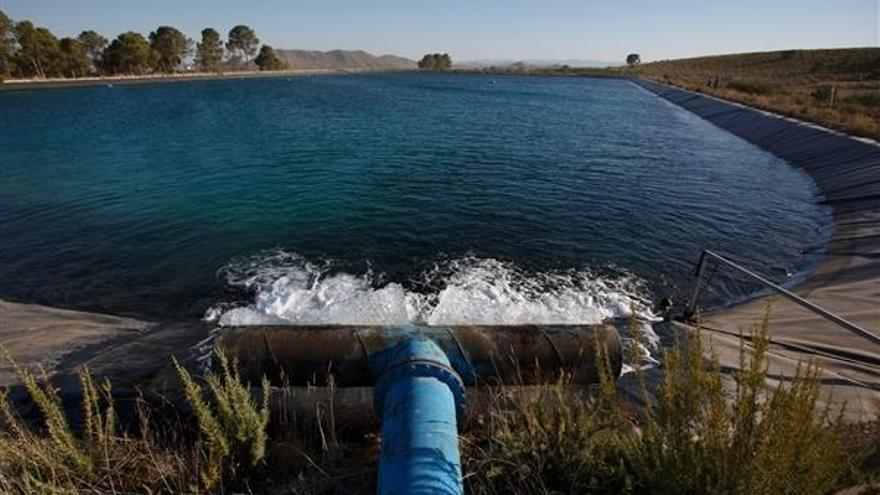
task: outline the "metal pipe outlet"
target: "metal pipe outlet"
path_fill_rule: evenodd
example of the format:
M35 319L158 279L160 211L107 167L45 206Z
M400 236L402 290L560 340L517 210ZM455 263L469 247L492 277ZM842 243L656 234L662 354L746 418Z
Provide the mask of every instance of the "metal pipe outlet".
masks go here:
M569 374L573 382L584 384L598 381L597 352L601 345L606 350L612 373L619 376L622 364L622 347L616 328L607 324L590 325L452 326L347 326L339 325L317 326L261 326L224 328L216 343L227 356L238 360L242 378L256 384L265 375L275 385L325 385L331 382L339 386L371 386L375 383L369 369L371 355L415 336L430 337L445 354L466 385L489 384L529 385L542 383L561 372Z

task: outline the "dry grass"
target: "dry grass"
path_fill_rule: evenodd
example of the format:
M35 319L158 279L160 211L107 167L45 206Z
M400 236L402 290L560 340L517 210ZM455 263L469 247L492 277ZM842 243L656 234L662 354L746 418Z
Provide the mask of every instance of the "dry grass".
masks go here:
M717 96L857 135L880 140L880 48L858 48L829 50L794 50L694 58L650 63L622 72L640 75L688 89Z
M221 357L221 371L207 377L208 395L183 368L177 367L201 434L191 435L187 424L180 423L162 431L153 431L149 407L140 401L137 433L119 431L109 381L96 385L86 369L80 373L83 424L81 433L77 436L65 416L59 396L43 372L38 377L28 370L17 368L19 377L43 417L42 428L34 428L19 417L4 394L1 398L2 428L0 432L0 491L5 494L115 493L223 493L227 485L232 487L261 463L265 455L268 414L267 397L261 405L252 400L250 390L241 383L229 364Z
M59 397L44 375L39 379L30 372L20 369L19 376L44 418L43 428L32 428L17 415L4 394L2 401L3 428L0 437L0 492L11 494L101 493L155 493L161 491L183 493L191 490L189 479L196 474L195 453L167 446L147 428L147 417L143 417L143 431L136 437L117 432L115 415L107 384L96 386L86 371L80 375L83 392L83 431L81 436L76 436L64 416Z

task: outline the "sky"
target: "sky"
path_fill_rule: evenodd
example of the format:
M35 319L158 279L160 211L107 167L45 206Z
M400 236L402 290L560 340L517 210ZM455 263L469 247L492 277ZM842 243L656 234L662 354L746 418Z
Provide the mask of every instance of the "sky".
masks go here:
M277 48L319 49L361 49L377 54L395 54L417 59L426 52L449 52L455 61L494 59L502 60L539 59L560 60L573 59L621 62L630 51L640 53L644 61L713 54L800 48L829 48L880 45L880 0L668 0L664 1L614 0L432 0L372 0L125 0L0 0L0 9L15 20L28 19L53 31L58 37L74 36L84 29L95 29L109 39L129 29L146 34L160 25L174 25L194 39L204 27L214 27L223 34L236 24L246 24L254 28L261 41Z

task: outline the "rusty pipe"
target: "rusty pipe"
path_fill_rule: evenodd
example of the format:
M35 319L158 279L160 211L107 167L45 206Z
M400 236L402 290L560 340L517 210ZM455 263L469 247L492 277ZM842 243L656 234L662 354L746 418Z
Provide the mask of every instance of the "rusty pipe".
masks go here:
M466 385L485 384L537 384L561 372L568 374L574 383L595 383L598 379L597 350L605 348L613 377L619 376L622 365L622 347L616 328L606 324L588 325L533 325L499 326L462 325L456 326L354 326L336 325L314 326L256 326L223 328L216 344L227 356L236 360L243 379L256 384L265 374L274 385L294 386L307 384L321 386L331 383L344 387L372 386L373 382L370 367L371 356L414 336L427 337L438 344Z

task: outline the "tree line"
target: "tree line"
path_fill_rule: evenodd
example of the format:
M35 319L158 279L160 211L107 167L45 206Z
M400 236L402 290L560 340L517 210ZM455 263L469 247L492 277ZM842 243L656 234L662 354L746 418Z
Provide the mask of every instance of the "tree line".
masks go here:
M218 31L212 28L202 29L200 41L195 42L173 26L160 26L146 37L139 33L131 31L119 34L112 42L94 30L83 31L76 37L57 38L48 28L36 26L29 20L15 22L0 10L0 81L5 77L30 78L46 78L115 75L144 75L156 73L174 73L192 69L208 72L217 72L227 70L246 70L252 61L259 70L281 70L287 66L270 45L261 45L253 29L245 25L237 25L228 32L225 42Z

